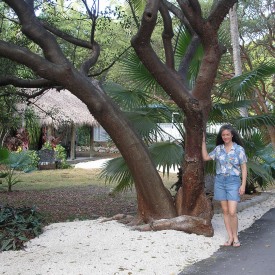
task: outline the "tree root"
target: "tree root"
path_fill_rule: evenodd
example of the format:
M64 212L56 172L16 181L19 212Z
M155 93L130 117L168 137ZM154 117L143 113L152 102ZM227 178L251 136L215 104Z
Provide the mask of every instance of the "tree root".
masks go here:
M131 216L129 215L119 214L109 218L107 218L101 221L104 222L114 220L116 220L124 224L131 226L133 230L144 231L154 231L169 230L173 230L182 231L189 234L193 234L202 235L207 237L211 237L215 234L211 223L205 219L197 217L184 215L169 219L153 220L150 223L144 224L141 218Z
M137 225L143 223L140 219L131 215L119 214L118 214L109 218L105 218L100 222L105 222L115 220L120 222L121 223L131 225Z

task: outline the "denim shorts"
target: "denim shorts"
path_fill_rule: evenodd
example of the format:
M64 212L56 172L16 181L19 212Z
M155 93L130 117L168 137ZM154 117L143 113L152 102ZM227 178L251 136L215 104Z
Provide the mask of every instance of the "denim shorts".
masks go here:
M240 197L239 190L241 184L241 180L239 176L218 174L215 178L214 191L214 200L223 201L240 201Z

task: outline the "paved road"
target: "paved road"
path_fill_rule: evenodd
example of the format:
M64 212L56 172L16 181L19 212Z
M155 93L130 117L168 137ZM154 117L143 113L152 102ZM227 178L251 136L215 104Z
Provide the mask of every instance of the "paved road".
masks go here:
M250 227L240 233L239 236L242 246L238 248L232 247L222 247L209 258L204 260L184 269L179 275L192 275L196 274L201 275L275 275L275 208L273 208L264 215Z

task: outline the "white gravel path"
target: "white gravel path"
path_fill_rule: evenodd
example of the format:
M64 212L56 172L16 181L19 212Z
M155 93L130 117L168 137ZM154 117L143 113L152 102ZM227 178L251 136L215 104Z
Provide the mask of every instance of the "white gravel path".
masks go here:
M212 222L215 230L214 236L210 238L176 231L140 232L134 231L115 221L101 223L102 219L51 224L45 228L44 233L38 237L28 242L25 251L10 251L0 253L0 274L13 275L64 275L137 275L176 275L185 267L212 255L226 239L226 234L221 214L215 214ZM265 201L239 212L239 227L240 231L251 226L254 221L258 219L271 208L275 206L275 197L273 194Z

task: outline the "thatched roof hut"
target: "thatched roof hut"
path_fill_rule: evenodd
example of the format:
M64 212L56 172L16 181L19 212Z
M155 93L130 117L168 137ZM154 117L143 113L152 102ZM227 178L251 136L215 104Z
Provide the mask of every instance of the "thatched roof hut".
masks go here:
M71 146L70 151L70 155L71 159L75 159L75 147L76 127L81 125L98 126L98 123L90 113L86 105L79 99L67 90L58 91L54 89L49 89L44 93L36 98L31 100L31 107L40 121L41 125L45 125L57 128L62 125L67 125L71 127L71 133L70 142ZM27 106L21 104L17 107L23 112Z
M84 124L93 126L98 124L94 117L90 113L86 105L79 99L67 90L58 91L54 89L48 90L42 95L32 100L32 107L36 114L39 118L40 122L47 125L52 124L55 126L61 124L68 123L72 123L76 125L84 125Z

